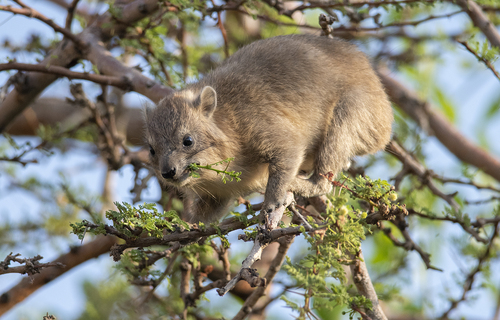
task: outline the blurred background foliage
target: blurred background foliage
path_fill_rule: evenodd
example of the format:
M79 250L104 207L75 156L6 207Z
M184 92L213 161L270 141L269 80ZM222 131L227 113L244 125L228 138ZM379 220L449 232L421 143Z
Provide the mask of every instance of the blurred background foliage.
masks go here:
M292 33L321 33L317 18L321 13L338 17L332 26L334 35L354 42L372 59L374 66L413 91L426 107L440 114L465 137L498 160L500 153L500 102L498 68L499 50L469 18L463 7L452 1L415 0L387 1L227 1L177 1L161 2L159 10L126 26L121 34L114 35L104 44L114 58L167 86L177 89L200 78L244 45L263 38ZM371 177L384 179L395 185L399 199L409 210L405 228L385 220L369 228L362 246L371 277L385 312L390 319L430 319L439 318L500 319L500 312L499 241L496 231L500 215L500 182L473 165L461 161L424 126L395 102L394 140L426 170L424 175L416 174L389 152L356 160L347 175L366 174ZM0 258L11 252L19 252L26 257L41 254L49 261L80 244L69 224L84 219L94 221L101 220L114 201L157 203L160 209L183 209L173 191L162 191L146 167L124 164L115 171L109 164L99 129L82 107L61 118L25 111L28 130L20 124L0 139ZM170 261L171 273L148 298L149 286L133 285L125 276L127 263L121 262L119 272L106 253L80 276L62 277L57 282L69 282L54 291L62 297L67 288L81 293L70 304L73 310L62 310L55 301L63 298L37 296L42 302L32 309L27 301L18 305L5 318L39 318L47 312L68 319L155 319L179 318L185 308L179 290L183 252ZM7 12L1 12L2 63L10 61L36 63L47 57L60 43L62 36L51 29L18 34L11 30L28 20ZM350 305L328 309L320 298L311 313L303 314L303 286L294 286L293 277L281 270L270 290L270 298L285 294L285 301L275 298L256 319L312 318L317 319L347 319ZM143 96L86 82L83 88L91 102L102 109L103 95L115 105L118 135L128 138L126 149L139 153L140 129L131 136L128 128L141 109L153 103ZM231 318L242 305L241 297L227 296L221 299L212 289L187 313L190 319ZM128 1L82 1L78 2L71 28L76 35L93 24L97 16L110 12L118 22ZM62 26L71 2L59 1L24 1ZM62 79L51 85L37 101L53 107L71 97L69 84L81 81ZM236 268L249 250L249 244L237 242L237 231L228 235L231 266ZM499 0L475 1L498 32L500 5ZM297 238L288 254L292 262L298 262L309 254L307 242L303 236ZM429 253L431 264L443 271L427 269L420 256L405 238L406 232L425 253ZM99 70L87 60L79 59L72 70L100 74ZM199 260L204 265L219 265L213 249L209 247ZM4 86L2 100L11 90L8 81L15 71L2 71L0 80ZM5 293L20 280L20 276L2 275L9 282L0 286ZM167 267L166 261L159 261L152 271L158 278ZM470 228L475 230L484 243L471 236ZM33 30L44 23L30 19ZM0 4L16 6L19 2L2 1ZM407 245L397 246L389 235ZM436 194L429 181L441 192ZM258 194L251 202L260 202ZM55 114L58 109L45 109ZM364 204L355 204L360 211Z

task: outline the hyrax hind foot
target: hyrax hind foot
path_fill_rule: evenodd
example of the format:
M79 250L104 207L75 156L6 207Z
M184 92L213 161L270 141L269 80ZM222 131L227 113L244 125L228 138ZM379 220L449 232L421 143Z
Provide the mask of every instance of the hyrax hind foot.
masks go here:
M332 185L330 181L324 177L315 174L308 179L303 179L296 177L292 181L290 185L290 190L306 198L323 195L328 193L332 190Z

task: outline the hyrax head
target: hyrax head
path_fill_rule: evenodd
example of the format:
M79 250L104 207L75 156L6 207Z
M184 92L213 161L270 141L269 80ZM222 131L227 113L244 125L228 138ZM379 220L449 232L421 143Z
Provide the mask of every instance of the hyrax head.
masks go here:
M195 179L190 177L188 166L193 163L204 165L219 161L214 151L219 131L212 118L217 105L216 91L211 87L207 86L200 90L189 89L177 92L163 99L155 109L146 111L146 136L150 151L150 162L155 170L159 180L180 187L195 183Z

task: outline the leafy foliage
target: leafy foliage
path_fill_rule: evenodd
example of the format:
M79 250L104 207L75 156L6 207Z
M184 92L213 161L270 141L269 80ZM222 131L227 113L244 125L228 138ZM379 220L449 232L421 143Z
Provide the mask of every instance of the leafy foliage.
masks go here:
M170 211L161 213L157 211L156 204L146 204L140 205L136 208L127 203L121 203L115 202L118 211L110 210L106 212L106 218L110 219L117 231L129 238L137 238L144 232L147 236L151 236L159 238L163 237L163 229L174 231L178 229L189 229L188 224L181 219L175 211ZM79 223L71 224L74 233L82 240L90 223L85 220ZM105 224L99 222L90 230L94 234L106 234Z

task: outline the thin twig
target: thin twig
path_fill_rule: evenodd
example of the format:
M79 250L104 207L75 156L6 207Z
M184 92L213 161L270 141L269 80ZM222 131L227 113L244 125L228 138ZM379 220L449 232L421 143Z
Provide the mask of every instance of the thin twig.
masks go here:
M366 1L346 2L328 3L321 2L317 2L305 4L300 5L290 10L286 11L282 14L290 17L294 12L299 11L303 11L309 9L314 9L319 8L321 9L330 8L357 7L368 6L366 7L372 8L381 6L394 5L398 5L416 3L433 3L442 1L440 0L425 0L421 1L417 0L406 0L394 1L391 0L387 1Z
M36 10L23 4L20 1L15 1L20 5L22 4L22 8L15 8L9 5L5 6L6 5L0 5L0 10L10 12L16 14L22 15L39 20L43 22L52 28L57 32L62 33L66 37L74 42L78 47L83 48L88 45L78 37L66 29L61 27L55 23L53 21Z
M65 29L71 32L71 26L76 8L80 0L73 0L71 4L69 6L67 10L68 10L68 13L66 19L65 25Z
M222 16L221 11L218 11L216 12L217 16L217 24L221 32L224 42L224 50L225 58L228 58L229 56L229 47L227 33L222 20ZM212 0L211 1L213 6L215 6L215 2Z
M431 216L426 214L424 214L413 209L408 209L409 214L411 214L424 218L431 220L442 221L448 221L459 224L464 230L466 232L470 234L479 242L487 244L488 240L480 236L478 232L469 226L468 222L452 217L448 216L444 217L435 216ZM470 224L471 225L476 227L476 223L475 223Z
M490 255L493 249L494 244L497 237L499 233L500 226L500 222L497 222L492 235L489 239L489 241L484 252L478 258L478 262L476 266L467 276L463 285L463 289L462 294L459 299L451 300L451 304L448 310L443 313L440 319L447 319L450 312L457 308L459 304L467 299L466 296L468 292L472 290L476 275L481 272L485 263L490 259Z
M307 221L300 213L295 207L295 205L291 204L289 207L290 210L303 222L307 229L305 230L309 231L313 229L312 227Z
M176 260L180 253L176 250L173 255L168 259L168 264L161 276L160 276L151 290L149 291L144 300L143 303L151 299L156 289L161 283L165 278L166 276L170 274L173 268L175 260Z
M483 62L493 73L498 80L500 80L500 76L490 61L481 56L472 48L469 45L466 41L462 41L458 40L456 41L461 44L463 46L478 59L478 60Z
M399 241L392 233L391 228L383 228L382 230L386 235L393 243L396 246L401 247L408 251L415 250L420 256L422 260L428 269L439 271L443 271L442 269L435 267L430 264L430 254L423 251L423 249L414 242L410 237L406 230L401 230L406 241L404 242ZM394 224L397 226L399 224Z
M45 73L60 76L66 77L70 79L78 79L91 81L99 84L115 86L127 91L131 90L131 85L129 81L125 78L87 73L74 72L66 68L58 66L51 65L47 66L39 64L31 64L12 62L10 63L0 64L0 71L8 70L29 71Z
M419 178L429 189L432 193L446 201L452 208L458 211L459 207L458 203L454 200L454 194L446 194L439 190L430 177L427 169L421 164L409 153L398 143L392 139L386 147L386 151L394 156L402 162L404 170L409 173L411 172Z

